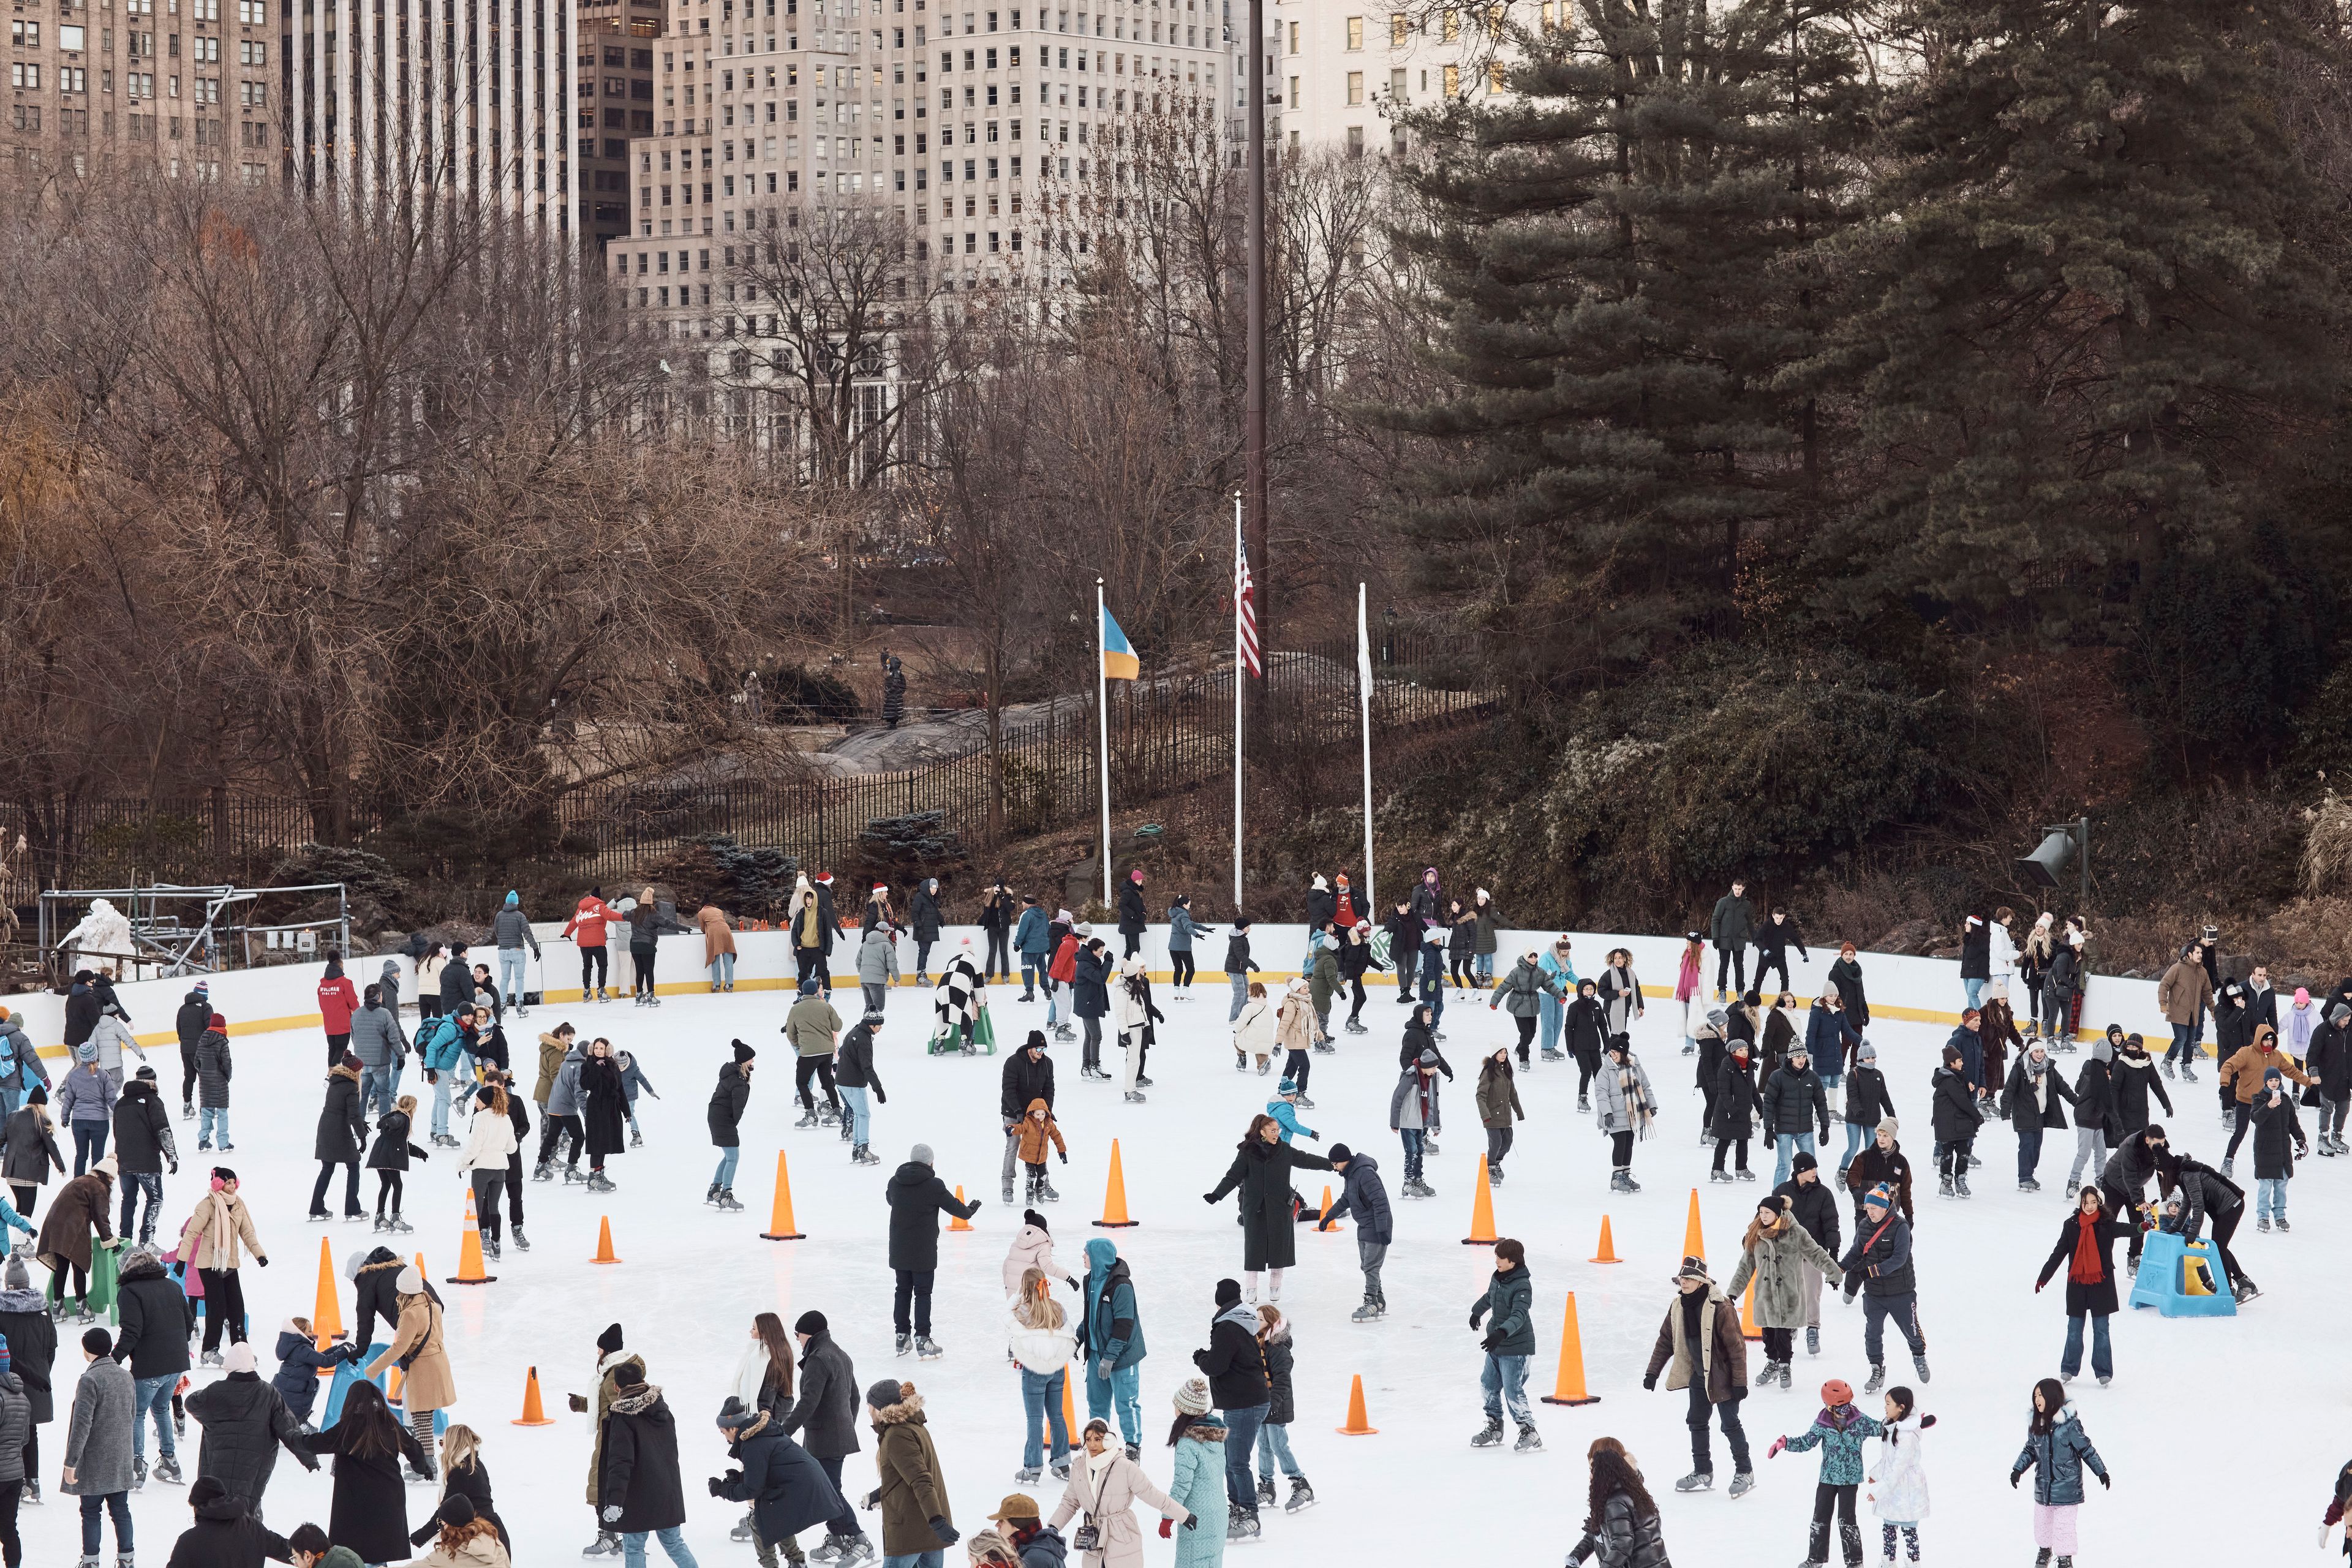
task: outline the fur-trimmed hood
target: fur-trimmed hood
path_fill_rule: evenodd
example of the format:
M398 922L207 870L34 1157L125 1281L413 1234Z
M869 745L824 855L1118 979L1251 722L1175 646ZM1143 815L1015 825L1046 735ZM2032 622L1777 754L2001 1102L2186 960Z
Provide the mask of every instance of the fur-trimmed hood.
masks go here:
M648 1384L639 1386L635 1393L617 1393L608 1406L608 1413L631 1415L643 1414L661 1400L662 1391L660 1386Z
M872 1408L871 1422L878 1429L887 1426L904 1424L925 1425L924 1398L920 1394L909 1394L891 1406Z

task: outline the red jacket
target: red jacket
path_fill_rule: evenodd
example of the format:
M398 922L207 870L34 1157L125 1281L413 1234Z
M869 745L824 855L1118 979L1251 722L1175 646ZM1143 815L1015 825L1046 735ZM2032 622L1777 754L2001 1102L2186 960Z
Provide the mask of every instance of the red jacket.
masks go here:
M586 895L580 900L574 914L563 928L562 935L572 940L578 948L601 948L606 946L607 922L623 919L622 915L593 895Z
M1079 942L1075 932L1066 933L1048 967L1049 979L1061 984L1073 984L1075 980L1075 960Z
M344 1035L351 1033L352 1015L359 1005L359 995L348 976L338 976L331 980L322 978L317 992L325 1034Z

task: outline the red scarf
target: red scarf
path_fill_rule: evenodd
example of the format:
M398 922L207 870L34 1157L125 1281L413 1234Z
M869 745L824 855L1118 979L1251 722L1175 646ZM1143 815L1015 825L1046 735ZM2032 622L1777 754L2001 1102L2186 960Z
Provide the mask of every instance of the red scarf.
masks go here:
M2068 1272L2070 1282L2085 1285L2098 1284L2105 1276L2106 1265L2098 1239L2099 1218L2095 1214L2077 1212L2078 1237Z

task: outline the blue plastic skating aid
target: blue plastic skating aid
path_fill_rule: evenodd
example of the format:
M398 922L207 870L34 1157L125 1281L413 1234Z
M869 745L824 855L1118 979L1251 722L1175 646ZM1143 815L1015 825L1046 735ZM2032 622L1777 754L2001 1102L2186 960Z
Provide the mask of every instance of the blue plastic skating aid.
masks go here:
M2128 1305L2134 1309L2154 1305L2164 1317L2227 1317L2235 1315L2236 1301L2217 1246L2206 1238L2185 1247L2181 1236L2158 1230L2147 1236L2140 1267L2133 1283ZM2189 1275L2189 1265L2201 1262L2212 1277L2213 1289L2208 1294Z

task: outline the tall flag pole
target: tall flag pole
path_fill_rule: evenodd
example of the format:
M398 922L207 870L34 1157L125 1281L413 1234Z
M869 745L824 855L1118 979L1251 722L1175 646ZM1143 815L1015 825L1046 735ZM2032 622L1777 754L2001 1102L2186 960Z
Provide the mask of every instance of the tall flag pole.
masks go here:
M1373 811L1371 773L1370 721L1373 678L1368 631L1366 584L1360 582L1358 626L1358 666L1362 735L1364 869L1367 910L1378 910L1373 853Z
M1263 672L1255 617L1255 587L1248 563L1244 529L1243 492L1237 489L1234 496L1235 595L1234 828L1234 911L1237 918L1242 910L1244 874L1244 675L1257 676Z
M1101 831L1100 850L1103 867L1104 902L1107 910L1113 907L1108 737L1107 689L1108 679L1134 679L1139 677L1139 662L1127 637L1105 605L1102 578L1097 577L1098 688L1098 750L1101 781Z

